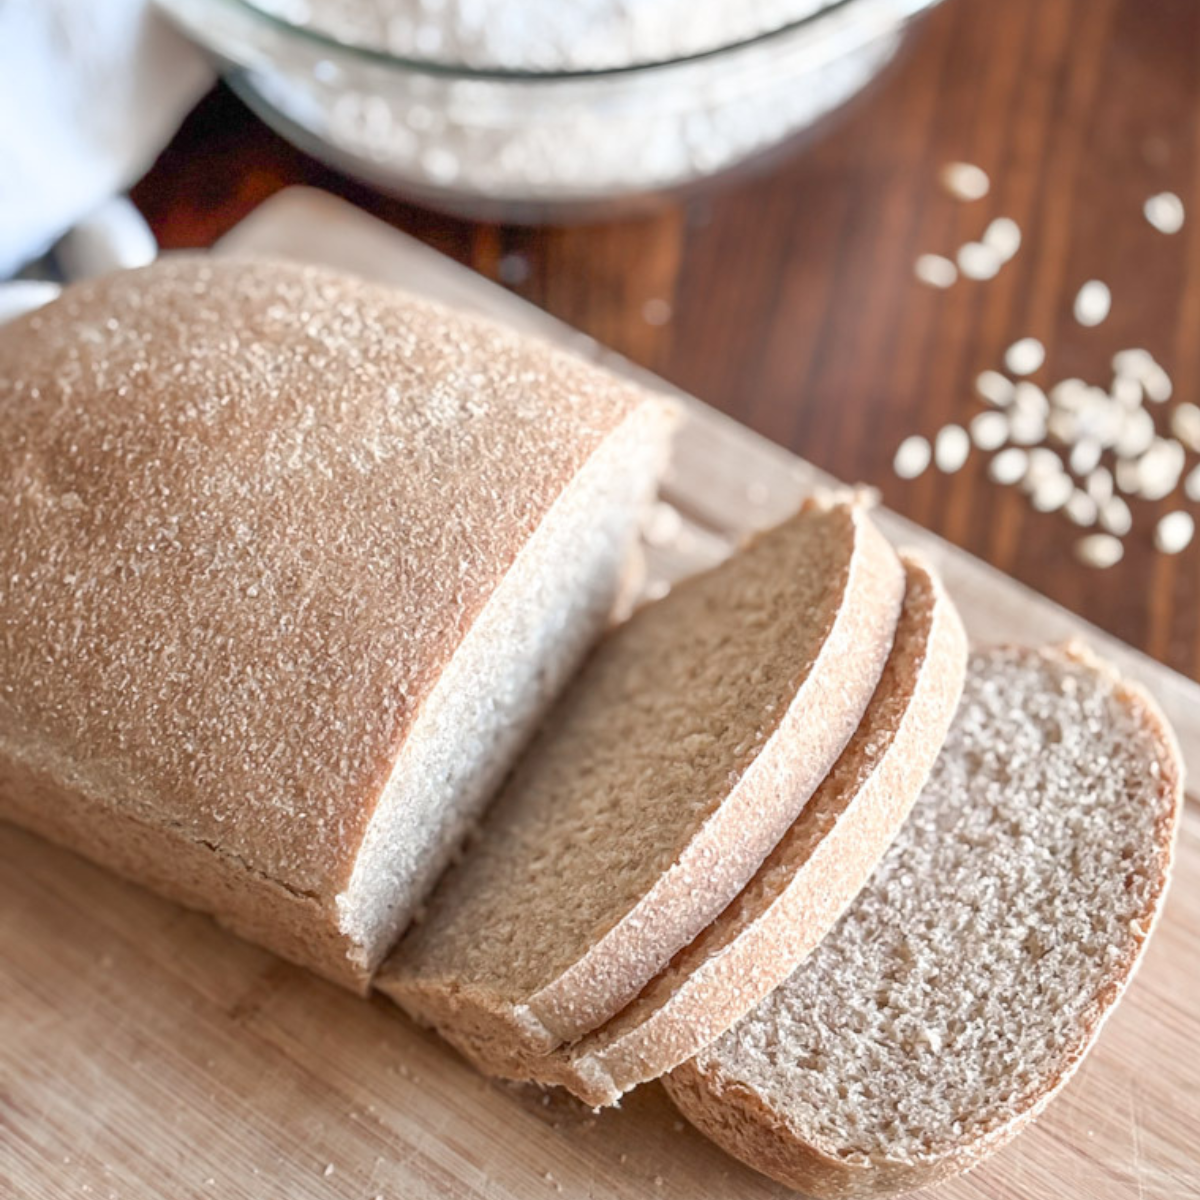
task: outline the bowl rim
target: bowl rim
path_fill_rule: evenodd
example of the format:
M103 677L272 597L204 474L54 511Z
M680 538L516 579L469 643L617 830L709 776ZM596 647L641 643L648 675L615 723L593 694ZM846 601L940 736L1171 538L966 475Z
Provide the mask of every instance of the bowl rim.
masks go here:
M803 29L816 27L849 9L861 5L865 0L832 0L805 16L755 35L686 55L583 70L544 70L473 66L442 60L397 55L390 51L339 38L314 27L294 23L257 5L253 0L206 0L233 9L282 33L334 54L350 55L376 67L389 67L411 72L467 80L518 81L524 83L576 81L645 74L709 60L726 54L785 39ZM941 0L893 0L898 21L904 21Z

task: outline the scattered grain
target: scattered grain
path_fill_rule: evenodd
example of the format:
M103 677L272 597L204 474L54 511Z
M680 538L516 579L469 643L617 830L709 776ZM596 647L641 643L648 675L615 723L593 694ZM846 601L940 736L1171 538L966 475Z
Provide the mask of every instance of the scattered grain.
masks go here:
M1113 495L1099 507L1099 521L1103 528L1112 534L1122 537L1129 533L1132 527L1132 514L1128 504L1119 496Z
M1142 379L1118 374L1114 379L1110 392L1111 398L1123 407L1130 409L1140 407L1143 401L1143 384Z
M1114 451L1119 457L1136 458L1146 453L1154 443L1156 438L1156 429L1150 413L1145 408L1138 408L1124 414L1121 419L1119 431L1113 445Z
M1190 403L1183 403L1178 406L1171 415L1171 432L1186 448L1200 453L1200 407Z
M1112 360L1112 368L1115 374L1142 380L1148 372L1154 369L1158 365L1151 354L1143 348L1127 348L1115 353Z
M1016 408L1037 414L1043 418L1047 416L1050 410L1050 404L1044 391L1036 384L1027 380L1021 380L1014 386L1013 404Z
M1084 437L1092 438L1103 448L1113 446L1120 435L1125 410L1112 402L1111 398L1102 388L1090 388L1081 406L1075 415L1074 427L1068 440L1072 442Z
M996 407L1005 407L1012 402L1015 390L1013 382L999 372L989 369L982 372L977 376L975 384L976 392L982 399Z
M927 439L918 435L914 435L905 439L897 449L893 464L894 473L901 479L914 479L921 475L929 466L932 456L932 449Z
M934 461L939 470L947 474L956 472L964 465L969 455L971 443L967 431L957 424L949 424L942 428L937 435L934 450Z
M1005 362L1010 374L1020 376L1032 374L1042 366L1045 360L1045 347L1037 338L1025 337L1013 343L1005 353Z
M1187 478L1185 484L1185 493L1188 498L1193 501L1200 502L1200 464L1192 469Z
M1047 423L1048 431L1051 437L1066 445L1072 445L1082 437L1079 431L1079 419L1077 414L1068 410L1056 408L1051 413Z
M1070 470L1078 476L1087 476L1096 469L1100 461L1102 449L1098 441L1085 437L1075 443L1071 449L1069 459Z
M1180 231L1184 223L1185 216L1184 205L1179 196L1171 192L1162 192L1150 197L1145 201L1143 209L1146 220L1156 229L1165 234L1174 234Z
M1004 263L1011 260L1020 248L1022 237L1020 229L1015 221L1007 217L999 217L991 221L983 234L982 242L996 252Z
M1010 446L995 456L990 464L989 473L994 481L1003 485L1012 485L1017 483L1025 476L1028 466L1028 455L1026 451Z
M1083 380L1073 377L1061 380L1050 389L1050 398L1054 406L1070 410L1078 408L1088 393L1088 387Z
M958 271L966 278L982 281L994 278L1003 264L1000 254L992 247L980 242L968 242L959 248L956 257Z
M941 255L927 253L919 256L914 265L915 276L921 282L934 288L943 289L951 287L958 279L958 270L953 261Z
M1106 467L1097 467L1088 474L1085 483L1085 488L1088 494L1101 508L1114 494L1114 482L1112 474Z
M1003 413L992 411L985 411L976 415L972 420L970 426L970 436L979 449L990 452L1001 447L1008 438L1008 421Z
M1156 403L1164 403L1171 398L1173 391L1172 381L1166 371L1156 363L1145 374L1142 379L1142 384L1147 398Z
M987 195L990 188L990 179L983 169L973 164L954 161L944 165L939 174L942 185L949 194L962 201L972 201L980 199Z
M1098 516L1098 507L1093 499L1083 490L1075 489L1065 504L1064 509L1069 519L1077 525L1084 527L1094 525Z
M1029 452L1028 458L1027 477L1031 483L1036 483L1049 477L1063 474L1063 467L1061 459L1051 448L1043 446L1038 446Z
M642 305L642 316L644 321L651 326L660 327L669 323L673 312L671 304L663 298L650 298Z
M1031 505L1039 512L1053 512L1062 508L1074 495L1074 486L1070 477L1063 472L1056 475L1051 475L1036 484L1031 494Z
M1133 459L1121 459L1116 462L1114 475L1117 487L1120 491L1130 495L1137 493L1140 488L1140 473L1138 461Z
M1016 445L1034 445L1045 440L1047 429L1046 417L1034 410L1027 408L1019 408L1013 407L1008 416L1009 439Z
M1143 498L1154 501L1163 499L1176 488L1185 466L1185 455L1182 445L1173 439L1158 438L1138 461L1139 492Z
M1077 558L1086 565L1100 569L1105 569L1116 565L1123 558L1123 546L1120 540L1109 534L1099 533L1086 536L1076 543L1075 550Z
M1156 527L1155 542L1157 549L1164 554L1178 554L1192 542L1195 531L1195 522L1193 516L1186 511L1178 510L1163 516Z
M1081 287L1074 302L1074 315L1078 323L1086 327L1094 327L1103 322L1109 314L1111 307L1111 292L1106 284L1098 280L1090 280Z

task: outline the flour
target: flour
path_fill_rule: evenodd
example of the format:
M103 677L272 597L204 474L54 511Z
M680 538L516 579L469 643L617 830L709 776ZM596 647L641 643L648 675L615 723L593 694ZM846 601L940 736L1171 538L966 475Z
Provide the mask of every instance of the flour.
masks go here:
M784 27L831 6L834 0L762 0L754 4L730 3L724 0L306 0L250 0L256 8L341 41L407 58L456 66L514 71L585 71L667 61L725 47Z

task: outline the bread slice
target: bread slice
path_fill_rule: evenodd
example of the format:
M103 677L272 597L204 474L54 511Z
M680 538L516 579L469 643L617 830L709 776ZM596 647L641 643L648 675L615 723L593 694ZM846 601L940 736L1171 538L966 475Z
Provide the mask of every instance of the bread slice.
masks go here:
M580 361L476 319L326 271L287 265L178 259L68 289L58 301L0 330L0 813L224 922L285 956L361 990L607 619L642 509L653 492L671 424L667 405Z
M1076 1069L1132 975L1163 900L1182 795L1182 764L1173 736L1152 700L1079 649L1034 651L1001 647L973 654L962 704L932 777L894 845L840 923L788 980L718 1041L666 1079L669 1092L683 1114L732 1154L774 1178L815 1196L882 1196L924 1186L966 1169L1002 1145L1040 1111Z
M739 893L827 773L856 728L882 672L898 620L904 584L903 567L858 502L810 503L794 518L760 536L734 557L639 611L599 646L491 811L478 840L435 892L428 917L403 940L382 971L377 985L418 1020L432 1025L479 1063L519 1061L527 1054L543 1054L594 1029L618 1012Z
M624 1092L679 1065L712 1042L788 976L823 937L870 875L922 789L943 743L962 690L967 654L966 636L956 610L938 580L916 555L904 554L907 588L891 654L859 728L831 771L742 893L617 1018L572 1046L529 1060L506 1073L564 1087L594 1106L614 1104Z

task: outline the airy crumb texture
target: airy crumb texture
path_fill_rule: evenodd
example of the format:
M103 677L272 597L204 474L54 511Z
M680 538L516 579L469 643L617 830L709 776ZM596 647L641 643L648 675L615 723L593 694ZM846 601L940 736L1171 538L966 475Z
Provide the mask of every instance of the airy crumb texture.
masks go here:
M819 942L872 872L921 790L941 748L962 691L968 646L960 618L937 578L917 556L905 554L907 589L890 657L858 730L825 780L740 895L618 1017L572 1046L528 1061L529 1078L563 1086L592 1105L613 1104L626 1091L681 1064L719 1036L784 979Z
M821 782L857 727L885 664L897 624L904 585L903 567L858 503L809 504L799 515L759 537L725 564L674 589L666 598L641 610L602 644L570 689L486 821L479 841L436 891L428 919L403 941L382 974L379 985L417 1018L433 1024L492 1070L510 1053L543 1053L598 1026L617 1012L736 896Z
M890 852L835 929L790 979L705 1052L673 1074L667 1085L680 1110L729 1151L786 1183L824 1197L881 1195L921 1186L971 1165L1000 1145L1041 1108L1074 1070L1133 971L1163 897L1182 790L1180 757L1172 736L1150 700L1080 651L1032 651L1004 648L974 653L961 708L929 782Z
M0 331L0 758L96 814L112 811L161 836L143 865L120 859L129 874L160 884L171 876L149 857L202 850L221 864L217 877L168 889L296 957L306 927L315 968L359 985L384 947L347 934L340 957L317 945L340 922L334 897L347 885L379 796L443 673L556 503L614 429L649 402L644 394L572 358L483 322L331 272L292 265L176 258L67 289L59 300ZM0 789L0 811L89 852L94 839L31 807L29 796ZM246 878L265 883L287 909L275 923L297 922L286 939L235 893ZM359 928L388 930L358 910Z

